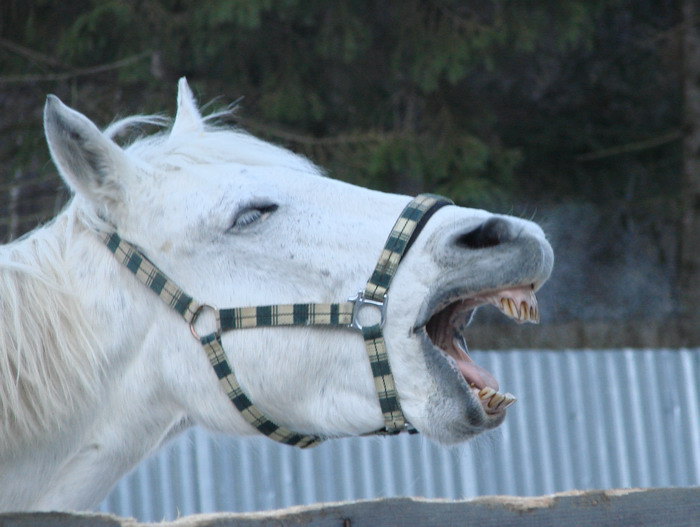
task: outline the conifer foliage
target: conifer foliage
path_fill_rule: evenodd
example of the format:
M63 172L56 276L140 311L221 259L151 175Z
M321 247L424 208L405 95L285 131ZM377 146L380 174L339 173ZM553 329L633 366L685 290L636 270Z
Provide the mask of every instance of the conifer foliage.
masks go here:
M280 0L76 0L4 0L0 6L0 152L3 161L2 186L47 170L38 117L45 93L55 92L105 124L117 113L171 110L176 78L186 75L202 101L221 105L243 96L237 120L247 129L301 152L330 169L332 176L375 188L413 193L427 189L448 194L461 203L493 207L517 199L572 197L595 201L657 198L678 192L680 102L675 29L680 17L676 0Z

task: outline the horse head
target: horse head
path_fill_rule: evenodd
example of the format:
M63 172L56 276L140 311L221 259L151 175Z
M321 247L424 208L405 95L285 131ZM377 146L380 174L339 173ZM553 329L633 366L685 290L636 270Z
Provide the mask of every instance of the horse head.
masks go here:
M184 79L179 84L177 115L170 130L121 147L83 115L50 96L45 108L45 127L52 158L75 195L71 205L82 225L73 272L83 277L86 315L117 364L139 364L138 368L123 366L134 393L146 390L183 419L220 431L239 434L254 432L224 395L199 342L191 336L187 324L113 259L99 239L104 232L115 232L136 247L183 290L206 305L219 307L342 302L363 289L377 262L390 230L411 198L362 188L326 177L308 160L234 129L214 125L202 117ZM408 421L421 433L442 443L456 443L501 424L513 397L501 391L497 380L469 357L465 339L473 310L489 303L520 323L540 320L535 294L549 276L553 263L552 250L539 226L527 220L451 205L438 209L424 225L396 271L387 300L383 335L401 406ZM363 339L352 329L307 326L250 328L221 335L226 357L247 396L274 422L297 432L328 437L368 433L382 427L383 420ZM198 325L214 324L205 313Z

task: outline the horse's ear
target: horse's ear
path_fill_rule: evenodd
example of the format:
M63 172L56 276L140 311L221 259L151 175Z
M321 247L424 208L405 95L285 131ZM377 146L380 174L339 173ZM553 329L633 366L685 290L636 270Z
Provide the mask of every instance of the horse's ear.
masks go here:
M171 133L171 137L176 137L183 134L201 133L204 129L204 125L202 117L198 109L192 92L185 78L183 76L178 83L177 110L176 116Z
M76 192L84 195L92 201L104 206L120 200L121 180L134 172L135 168L123 150L97 128L95 124L82 114L66 106L56 96L48 95L44 111L44 124L46 137L51 155L64 180Z

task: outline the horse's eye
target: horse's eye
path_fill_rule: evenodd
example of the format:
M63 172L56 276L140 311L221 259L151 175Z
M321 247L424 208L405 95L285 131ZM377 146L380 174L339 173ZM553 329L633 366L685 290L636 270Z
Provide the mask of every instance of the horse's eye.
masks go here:
M247 207L238 212L238 213L234 219L229 230L236 229L242 229L256 222L266 218L278 209L278 205L274 204L267 204L263 205L258 205Z

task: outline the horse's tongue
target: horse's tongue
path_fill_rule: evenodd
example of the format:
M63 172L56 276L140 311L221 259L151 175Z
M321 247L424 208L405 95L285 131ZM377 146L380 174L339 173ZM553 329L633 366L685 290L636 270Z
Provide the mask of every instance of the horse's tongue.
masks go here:
M498 392L499 390L499 384L489 371L481 367L473 361L458 360L457 363L461 373L469 384L479 389L489 387Z
M489 387L499 392L499 385L497 381L490 372L473 361L467 352L464 340L457 337L453 339L453 349L451 355L455 359L460 371L469 385L481 389Z

